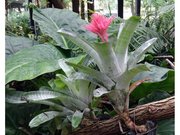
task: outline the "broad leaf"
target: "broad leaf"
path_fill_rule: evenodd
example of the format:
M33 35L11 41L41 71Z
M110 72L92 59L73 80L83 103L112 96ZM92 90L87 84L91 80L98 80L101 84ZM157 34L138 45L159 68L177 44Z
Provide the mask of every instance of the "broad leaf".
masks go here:
M83 113L82 113L78 111L77 111L73 114L72 119L72 124L73 128L77 128L81 122L81 121L83 117Z
M129 58L128 63L128 67L130 68L137 64L138 62L141 58L146 52L153 44L157 39L158 38L153 38L147 41L138 48L133 52L132 53Z
M33 45L38 44L38 42L25 37L18 37L10 36L6 36L5 39L5 48L6 58L7 58L13 54L17 52L26 48L32 47Z
M84 66L80 65L67 62L67 64L72 66L77 69L91 77L94 78L100 82L103 82L101 83L105 86L103 87L106 87L110 90L114 87L115 83L105 74L102 73L98 71Z
M159 91L159 90L168 92L169 93L173 93L175 89L174 86L174 71L170 71L165 75L167 76L166 79L161 80L163 81L157 82L145 82L139 86L132 92L131 97L133 100L137 100L144 97L154 91Z
M67 44L63 36L60 35L56 32L61 28L63 28L69 31L75 32L75 33L84 38L88 40L90 39L94 39L95 35L87 31L83 26L87 24L88 23L84 20L80 19L79 15L76 13L66 9L47 8L45 9L39 9L35 11L34 12L33 19L37 22L38 22L40 28L42 32L46 34L54 39L58 45L65 49L71 48L70 44Z
M170 69L164 68L149 64L146 63L147 67L151 70L141 73L134 78L134 81L143 79L147 78L151 79L145 82L140 85L132 92L131 97L133 100L137 100L144 97L154 91L165 91L169 93L175 92L174 91L174 75L174 71Z
M175 133L175 129L174 124L175 126L174 118L170 118L172 119L168 119L160 121L157 122L158 127L157 128L157 135L174 135Z
M124 28L121 30L117 40L117 43L115 47L115 50L117 57L119 65L124 73L124 71L125 71L127 67L126 66L128 58L128 48L130 41L137 26L140 20L140 17L134 16L131 17L127 20L126 21L124 26L120 26Z
M150 70L142 73L141 73L138 75L133 79L134 81L141 80L147 78L149 78L149 81L146 82L157 82L165 80L167 76L166 75L167 72L170 71L174 71L171 69L165 68L154 65L153 64L145 63L145 64L149 69Z
M18 81L29 80L30 80L36 77L45 73L53 72L59 69L60 69L58 62L59 59L63 58L63 56L54 46L48 45L38 45L22 50L16 53L11 57L6 60L6 69L5 73L6 77L6 84L14 80Z
M49 112L44 112L36 116L31 120L29 124L30 128L36 127L48 121L53 119L58 116L65 116L65 114L55 111L47 111Z
M139 104L141 105L142 104L150 103L151 102L160 100L170 97L171 95L165 91L153 91L153 92L149 94L145 97L140 99L138 103Z

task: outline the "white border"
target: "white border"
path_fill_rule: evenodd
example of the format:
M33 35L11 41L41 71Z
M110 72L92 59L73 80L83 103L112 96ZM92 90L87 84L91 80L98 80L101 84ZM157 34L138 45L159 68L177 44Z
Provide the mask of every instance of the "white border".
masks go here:
M180 1L178 0L176 0L175 3L175 134L178 135L180 134L179 129L178 131L178 127L180 124L180 110L178 102L179 104L180 102L180 97L177 96L180 96L180 92L179 85L178 81L180 81L178 78L180 77L180 67L179 63L180 64L178 59L180 56L177 55L180 55L179 51L180 45L180 41L179 43L180 39L179 37L180 35L180 23L179 19L180 9L178 5L180 5Z
M0 109L1 107L0 113L1 111L0 116L0 125L1 131L0 129L0 134L3 135L5 134L5 0L0 0L0 6L1 4L0 13L0 64L1 62L0 69Z
M0 60L1 64L0 69L0 109L1 107L0 114L0 126L1 128L0 133L1 135L5 134L5 0L0 0L0 6L1 4L0 13L0 19L1 17L0 24ZM180 98L177 97L180 96L180 91L179 86L177 82L177 80L179 81L178 77L180 77L180 72L179 74L180 68L180 67L178 59L180 54L178 51L180 47L179 38L180 40L180 23L179 18L180 20L178 13L180 14L180 8L177 6L180 5L180 1L178 0L176 0L175 3L175 41L175 79L176 80L175 83L175 134L178 135L179 129L178 131L178 127L180 124L180 110L179 112L180 107L179 107L178 103L180 103Z

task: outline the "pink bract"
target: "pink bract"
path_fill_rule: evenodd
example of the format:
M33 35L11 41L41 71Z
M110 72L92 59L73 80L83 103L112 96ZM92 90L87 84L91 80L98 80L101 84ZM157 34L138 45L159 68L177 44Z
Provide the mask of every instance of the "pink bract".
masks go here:
M113 21L114 17L112 17L108 18L104 16L97 13L94 13L91 18L91 23L85 26L86 29L96 34L101 38L102 42L108 42L108 35L107 30L112 21Z

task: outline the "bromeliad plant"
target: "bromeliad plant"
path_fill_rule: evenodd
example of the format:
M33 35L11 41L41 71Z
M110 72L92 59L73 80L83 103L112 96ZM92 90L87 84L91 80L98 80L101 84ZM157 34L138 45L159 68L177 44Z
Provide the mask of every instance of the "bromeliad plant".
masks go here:
M156 38L153 38L147 41L134 51L129 53L128 48L131 39L140 19L138 16L133 16L124 22L120 24L119 31L117 38L113 43L108 42L108 35L107 31L109 26L113 20L114 17L108 18L96 13L92 15L92 20L90 24L85 26L86 29L98 35L99 39L92 44L81 38L76 35L76 34L63 29L57 31L66 38L70 40L84 50L88 54L93 58L99 69L99 71L90 68L79 64L74 64L69 62L65 62L71 66L78 70L82 73L81 76L77 76L77 79L84 79L92 82L93 83L98 85L99 87L93 91L95 97L99 97L103 95L107 95L115 111L119 114L121 119L124 121L128 128L135 130L139 132L146 132L147 130L146 126L144 125L139 126L134 123L129 117L128 113L129 99L130 94L135 88L139 84L146 80L146 79L136 82L130 86L131 81L138 73L149 70L148 69L145 64L138 64L142 57L145 53L152 45L156 40Z

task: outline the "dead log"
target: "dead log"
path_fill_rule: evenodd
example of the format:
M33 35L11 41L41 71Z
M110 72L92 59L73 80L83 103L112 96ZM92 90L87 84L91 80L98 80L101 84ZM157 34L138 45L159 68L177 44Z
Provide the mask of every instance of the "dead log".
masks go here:
M129 112L130 116L135 123L138 124L144 124L146 121L147 120L157 121L158 120L170 118L174 117L174 96L172 96L172 97L158 101L142 105L140 105L135 108L130 109ZM120 135L121 134L120 129L120 125L119 127L120 121L119 116L116 116L108 120L95 122L92 122L86 126L70 134L73 135L118 135L116 134Z

